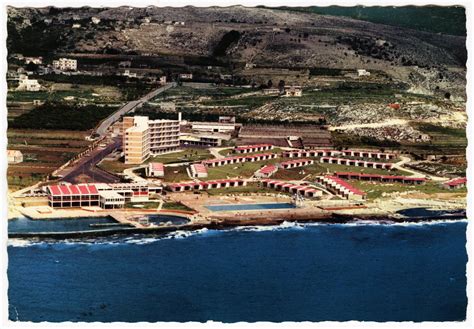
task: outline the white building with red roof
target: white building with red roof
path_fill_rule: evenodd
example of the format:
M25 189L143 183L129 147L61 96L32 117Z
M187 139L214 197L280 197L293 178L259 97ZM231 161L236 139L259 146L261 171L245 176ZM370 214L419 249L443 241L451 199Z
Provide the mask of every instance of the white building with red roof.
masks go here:
M310 198L321 197L323 193L322 191L310 186L306 185L296 184L285 181L274 180L270 179L266 179L261 182L263 187L277 190L278 191L286 192L299 195Z
M190 169L192 177L197 178L206 178L208 175L208 171L206 166L200 163L195 163L197 164L192 164L190 167Z
M146 176L149 177L164 177L164 167L163 163L153 162L151 162L145 170Z
M466 187L467 182L467 178L465 177L458 177L460 178L456 178L443 183L442 186L443 188L450 189L459 189L465 187Z
M335 176L320 176L316 178L316 182L322 185L327 189L332 192L346 199L351 200L364 200L366 197L366 193L356 188L347 182L342 179Z
M261 168L255 172L254 176L257 178L268 178L278 171L278 167L270 164L271 165L266 165Z
M352 172L337 172L333 174L337 177L344 179L352 179L368 181L378 181L384 183L392 183L413 184L424 184L427 178L419 177L393 175L368 174L364 173Z
M94 184L80 184L76 185L64 184L52 185L45 187L48 195L49 206L56 208L83 207L100 206L100 197L99 192Z

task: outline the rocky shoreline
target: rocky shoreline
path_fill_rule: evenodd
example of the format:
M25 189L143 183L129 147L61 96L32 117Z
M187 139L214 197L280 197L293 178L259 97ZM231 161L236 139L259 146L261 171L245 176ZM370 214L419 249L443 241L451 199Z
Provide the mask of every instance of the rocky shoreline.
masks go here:
M61 239L103 237L115 235L131 235L135 234L154 235L161 235L176 231L192 231L202 229L223 230L237 227L268 226L278 226L285 222L310 223L342 224L364 222L370 222L382 224L405 223L414 223L436 221L455 221L467 218L465 212L438 216L416 216L408 218L395 217L384 215L358 215L324 214L308 216L301 216L289 218L262 218L232 219L227 218L223 219L218 219L205 223L192 223L180 225L172 225L155 227L139 228L132 228L112 230L79 231L75 232L51 232L11 233L7 234L9 238L23 238L54 239L61 240Z

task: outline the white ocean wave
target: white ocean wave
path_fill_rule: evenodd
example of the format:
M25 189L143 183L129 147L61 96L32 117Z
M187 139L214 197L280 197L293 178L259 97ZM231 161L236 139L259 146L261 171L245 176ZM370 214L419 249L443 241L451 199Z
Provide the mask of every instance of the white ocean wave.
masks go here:
M7 241L7 246L10 247L17 247L17 248L33 246L34 245L45 244L45 242L43 241L34 240L17 238L9 238Z
M382 226L399 227L419 227L437 225L442 225L460 223L467 223L468 219L456 220L437 220L414 222L396 222L388 220L382 221L364 220L360 219L346 223L314 222L310 223L302 223L285 221L279 225L269 225L239 226L223 230L211 230L204 228L198 230L190 231L179 230L160 236L135 235L126 237L121 236L83 239L47 240L12 238L8 239L8 246L20 248L34 246L44 246L61 244L61 247L88 246L101 246L105 245L114 246L130 244L137 245L146 245L164 240L175 239L184 239L195 236L206 236L213 235L219 232L227 233L235 231L242 232L262 232L286 230L303 230L307 228L322 226L327 227L335 226L340 227Z

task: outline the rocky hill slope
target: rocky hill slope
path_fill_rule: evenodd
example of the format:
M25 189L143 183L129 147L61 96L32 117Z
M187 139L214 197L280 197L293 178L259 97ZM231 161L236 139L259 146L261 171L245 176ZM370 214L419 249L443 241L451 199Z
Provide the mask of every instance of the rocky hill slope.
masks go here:
M252 63L262 67L278 67L355 69L360 68L383 71L395 79L409 83L413 89L421 93L429 93L443 86L449 89L453 95L464 98L465 66L467 56L466 37L437 34L360 21L348 18L261 8L236 6L227 8L213 7L203 8L187 7L183 8L133 7L60 9L54 8L8 8L9 51L25 53L33 52L108 53L157 55L197 55L207 57L219 57L226 62L237 63ZM100 19L93 22L92 17Z

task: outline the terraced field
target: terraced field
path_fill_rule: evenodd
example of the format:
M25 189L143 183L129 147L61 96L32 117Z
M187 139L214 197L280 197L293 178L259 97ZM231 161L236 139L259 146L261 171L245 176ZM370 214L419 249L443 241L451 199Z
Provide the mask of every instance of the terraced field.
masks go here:
M8 141L8 149L19 150L23 153L24 158L24 162L17 164L10 164L7 171L8 177L9 189L16 190L31 185L44 178L70 159L76 154L87 148L89 142L85 140L86 132L58 131L51 130L39 131L9 129L7 133Z

